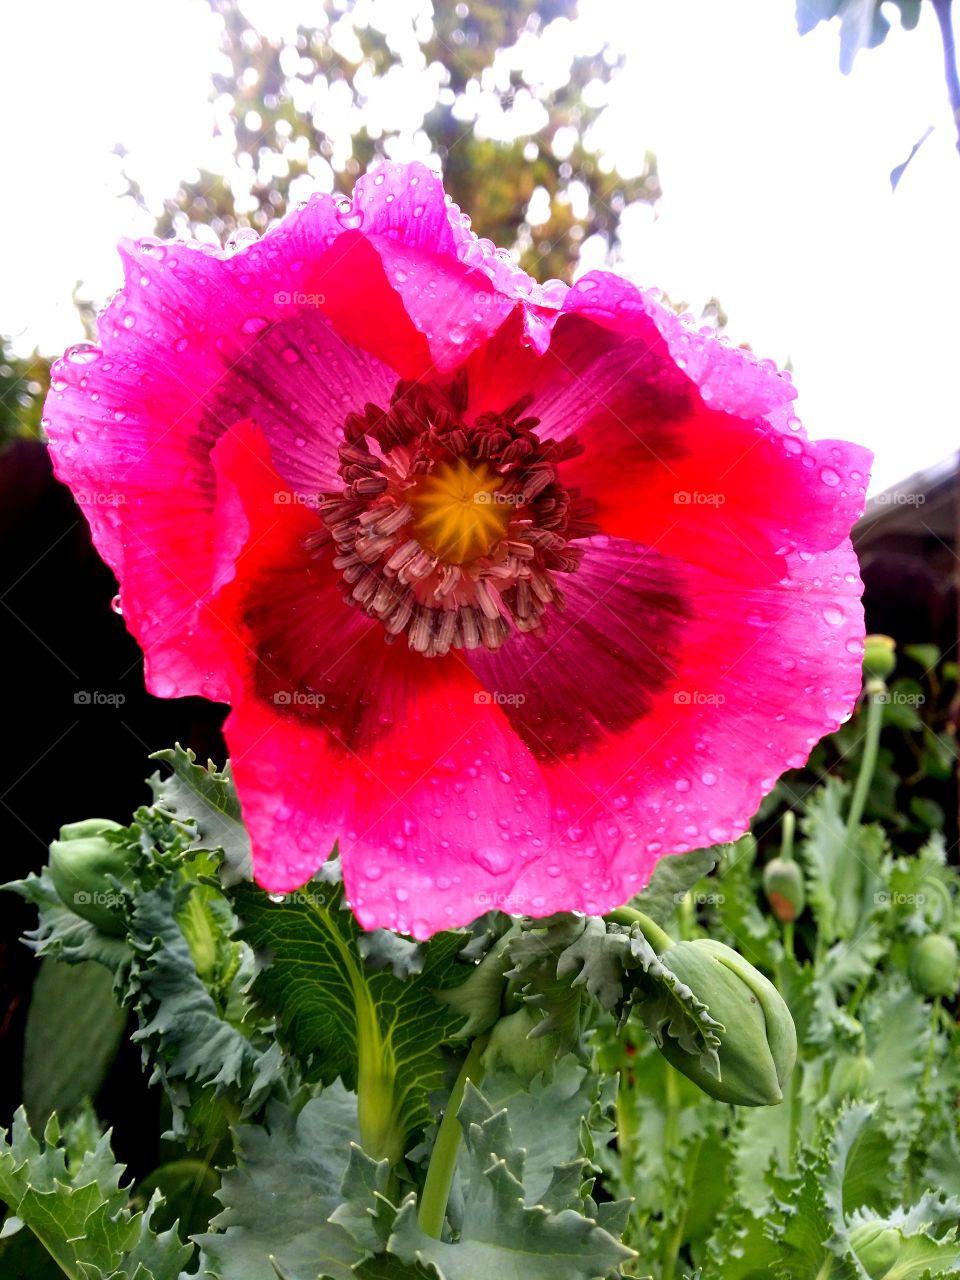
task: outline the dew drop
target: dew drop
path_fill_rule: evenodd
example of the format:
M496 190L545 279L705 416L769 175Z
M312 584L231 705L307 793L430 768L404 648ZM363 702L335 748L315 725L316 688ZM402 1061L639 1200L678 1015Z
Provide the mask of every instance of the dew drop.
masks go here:
M264 316L252 316L244 320L240 327L243 334L248 335L252 335L262 331L268 325L269 321Z
M115 614L122 616L123 612L121 594L117 593L111 601L110 607Z
M823 608L822 615L825 621L830 625L835 626L839 625L844 621L845 615L842 609L836 605L828 605Z
M472 853L473 859L482 867L493 875L501 875L507 872L513 864L513 859L510 852L496 846L483 846Z
M75 364L87 364L100 359L101 353L98 348L88 343L79 343L69 348L65 353L66 359Z
M828 486L833 487L837 486L840 482L840 476L834 468L825 467L820 470L820 478L823 483Z

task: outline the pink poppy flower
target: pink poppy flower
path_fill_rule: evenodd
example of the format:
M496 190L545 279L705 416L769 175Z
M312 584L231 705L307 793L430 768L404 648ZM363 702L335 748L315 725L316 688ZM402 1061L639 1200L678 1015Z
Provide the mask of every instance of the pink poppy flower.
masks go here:
M815 741L846 718L860 689L861 585L848 533L863 504L869 455L852 443L809 441L791 411L794 387L773 365L688 326L646 292L606 271L540 286L474 233L425 167L385 165L358 181L352 202L317 195L262 237L218 250L152 240L122 245L126 284L99 318L99 346L73 347L56 366L45 420L58 474L83 500L97 546L120 580L124 618L145 651L148 688L160 697L200 694L232 705L225 730L260 883L273 892L300 887L339 840L348 897L361 923L426 936L495 908L541 916L559 910L608 911L642 888L659 857L738 836L783 768L803 763Z

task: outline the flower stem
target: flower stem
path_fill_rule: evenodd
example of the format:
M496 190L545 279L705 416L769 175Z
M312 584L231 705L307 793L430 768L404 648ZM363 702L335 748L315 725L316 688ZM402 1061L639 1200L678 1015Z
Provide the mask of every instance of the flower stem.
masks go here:
M933 0L933 7L939 23L944 55L944 70L949 100L957 133L957 148L960 152L960 75L958 71L951 8L953 0Z
M655 922L645 914L630 907L624 906L608 913L605 918L610 921L630 927L635 924L639 926L640 931L658 955L674 946L674 940Z
M459 1148L461 1132L457 1117L467 1081L479 1082L483 1075L482 1056L489 1037L484 1035L475 1040L468 1053L451 1091L439 1125L422 1192L418 1212L418 1219L421 1230L427 1235L437 1239L441 1239Z
M846 833L848 841L853 837L860 823L869 790L873 777L878 755L883 706L879 695L885 692L885 685L875 691L868 687L867 698L867 722L864 740L864 750L858 775L847 818Z

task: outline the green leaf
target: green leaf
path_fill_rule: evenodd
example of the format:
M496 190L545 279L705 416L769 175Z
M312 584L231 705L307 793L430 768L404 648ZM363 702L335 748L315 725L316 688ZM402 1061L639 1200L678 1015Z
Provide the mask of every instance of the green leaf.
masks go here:
M658 1045L666 1034L676 1039L684 1050L698 1057L705 1069L719 1079L719 1025L689 988L678 979L654 951L636 925L628 928L596 918L557 917L523 923L521 934L508 944L516 965L512 972L523 984L523 996L545 1015L534 1034L560 1034L569 1048L576 1048L598 1004L623 1020L635 1009Z
M493 1110L507 1109L513 1143L525 1152L525 1199L529 1205L544 1200L558 1166L580 1165L594 1157L597 1145L610 1141L610 1123L603 1118L611 1103L616 1081L608 1080L605 1084L569 1053L557 1062L548 1076L538 1075L529 1084L510 1070L501 1068L484 1076L483 1096ZM577 1189L585 1176L581 1169L577 1178Z
M801 852L807 875L809 900L816 916L821 944L830 944L840 939L846 942L863 937L882 904L878 897L884 889L889 868L886 838L879 827L859 827L847 837L845 812L849 794L849 785L832 776L812 796L801 824L806 837Z
M775 1271L775 1265L782 1260L782 1254L778 1244L769 1236L766 1219L752 1215L746 1208L733 1204L728 1209L723 1220L708 1243L706 1254L707 1268L704 1275L724 1280L767 1280Z
M446 1066L440 1046L455 1039L463 1018L435 998L433 990L461 981L470 970L456 961L464 936L454 932L440 934L424 946L423 968L415 981L400 981L391 970L369 972L358 949L362 933L351 912L344 908L341 885L316 880L278 904L252 884L234 889L236 907L244 925L242 936L270 959L253 984L254 997L278 1017L283 1040L309 1078L328 1084L339 1076L350 1089L360 1084L362 1146L370 1155L397 1160L404 1152L407 1136L430 1121L429 1092L443 1088Z
M350 1162L351 1145L358 1138L357 1099L337 1082L299 1108L271 1101L263 1125L243 1125L236 1131L238 1166L224 1173L218 1196L225 1208L211 1223L212 1230L196 1238L203 1252L201 1274L211 1274L221 1280L267 1280L276 1271L292 1280L315 1280L319 1276L353 1280L353 1267L367 1252L345 1227L327 1220L340 1202L340 1190Z
M0 1133L0 1196L71 1280L105 1280L130 1276L140 1280L176 1280L193 1255L193 1247L180 1242L174 1229L158 1234L151 1229L150 1220L157 1203L153 1201L144 1213L130 1211L127 1192L119 1187L123 1168L114 1163L107 1136L89 1145L89 1125L68 1127L63 1136L55 1117L49 1121L42 1140L37 1140L31 1132L23 1109L16 1114L11 1134Z
M715 867L720 857L721 847L712 847L661 858L657 863L648 884L631 904L658 923L663 924L675 913L680 902L686 893Z
M249 837L244 826L229 763L219 773L211 761L205 769L195 763L195 753L177 746L155 753L150 757L171 766L173 773L165 779L157 772L149 780L156 805L181 822L193 822L198 832L191 848L223 852L221 877L227 886L252 878L252 857Z
M894 1129L907 1133L913 1126L916 1098L929 1043L929 1012L922 999L899 977L885 977L864 1001L859 1015L864 1027L867 1052L874 1069L870 1092L883 1097Z
M69 966L49 958L42 961L35 979L25 1033L23 1069L23 1101L34 1128L41 1131L52 1111L67 1118L83 1100L95 1097L117 1052L127 1017L115 1001L111 974L101 965L88 961Z
M418 1226L415 1199L411 1196L400 1206L388 1248L408 1263L432 1264L440 1280L477 1280L481 1277L495 1277L499 1280L592 1280L614 1274L621 1263L634 1255L591 1217L570 1207L555 1211L540 1205L529 1207L524 1187L524 1152L514 1144L506 1111L494 1111L479 1092L468 1082L459 1114L466 1147L462 1157L464 1193L462 1225L457 1242L440 1241L425 1235Z
M154 888L136 895L131 928L134 959L129 976L129 998L134 1002L141 1024L133 1039L148 1046L158 1070L170 1088L178 1080L212 1086L217 1094L232 1089L246 1115L257 1108L281 1069L280 1054L267 1029L246 1016L246 1003L239 993L252 977L252 956L235 972L233 1009L220 1007L197 972L191 949L178 922L195 887L188 881L167 877Z

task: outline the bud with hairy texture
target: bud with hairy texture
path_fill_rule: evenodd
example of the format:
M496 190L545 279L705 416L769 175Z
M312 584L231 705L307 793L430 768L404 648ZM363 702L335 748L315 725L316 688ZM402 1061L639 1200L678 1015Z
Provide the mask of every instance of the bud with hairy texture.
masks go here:
M737 952L712 938L678 942L660 954L661 961L706 1005L711 1016L722 1025L719 1050L720 1079L710 1074L695 1055L686 1052L674 1038L665 1034L661 1051L668 1061L707 1093L720 1101L749 1106L772 1105L782 1101L782 1089L794 1067L797 1050L796 1030L789 1009L775 986Z
M911 951L909 962L910 977L918 993L928 997L952 997L960 984L960 965L958 961L958 949L952 938L944 934L930 934L918 942Z
M896 666L896 643L894 639L881 633L866 636L863 662L865 678L884 681L892 674Z
M50 848L50 875L57 893L64 905L77 915L93 924L103 933L120 937L126 932L123 921L117 910L120 894L115 882L123 877L128 868L129 854L123 846L106 838L107 834L124 830L121 825L108 819L90 819L61 827L59 839L52 842Z
M802 872L796 862L778 857L765 864L763 875L763 888L769 904L774 914L781 923L793 922L802 912L805 905L805 886Z

